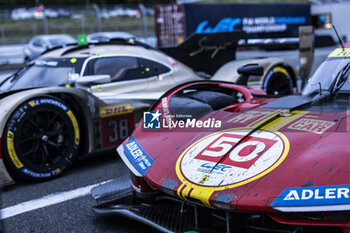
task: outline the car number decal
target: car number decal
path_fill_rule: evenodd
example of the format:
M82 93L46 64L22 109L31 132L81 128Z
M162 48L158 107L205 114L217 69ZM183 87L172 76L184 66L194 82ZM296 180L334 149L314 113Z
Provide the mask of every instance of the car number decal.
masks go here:
M103 148L108 148L116 146L125 140L130 134L134 128L134 123L133 114L128 114L126 115L116 116L104 118L101 118L101 126L102 144Z
M284 144L282 139L277 135L273 133L265 131L261 131L255 133L239 145L217 166L215 166L219 159L227 153L233 145L241 139L249 130L241 130L239 131L233 131L218 133L210 136L194 144L184 155L181 162L181 171L186 178L193 183L198 184L204 175L210 175L206 182L202 182L202 185L209 186L224 186L237 183L251 178L263 172L269 168L280 159L284 151Z
M229 153L223 161L216 165L220 158L226 154L230 149L234 145L252 129L242 128L240 129L233 129L214 133L205 137L194 143L183 152L179 158L176 165L176 172L178 177L183 183L178 189L178 196L186 196L186 192L193 188L191 192L191 197L196 197L205 204L209 205L209 197L214 191L223 190L240 186L253 181L265 175L273 170L282 163L289 151L289 143L287 138L282 134L278 132L272 132L264 130L259 130L254 133ZM185 185L187 187L180 194L179 192Z

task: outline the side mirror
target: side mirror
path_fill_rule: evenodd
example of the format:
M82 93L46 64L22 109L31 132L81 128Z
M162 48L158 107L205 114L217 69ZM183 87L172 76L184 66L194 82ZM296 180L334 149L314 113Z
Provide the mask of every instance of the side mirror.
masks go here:
M87 86L95 84L102 84L111 82L111 76L109 75L89 75L87 76L83 76L76 81L76 84L82 86Z
M257 64L248 64L238 68L237 71L240 75L241 76L237 79L236 84L241 85L247 85L248 80L250 75L260 76L263 75L264 71L264 68L261 66Z
M259 76L263 75L264 69L263 67L257 64L248 64L238 68L237 72L242 75L254 75Z

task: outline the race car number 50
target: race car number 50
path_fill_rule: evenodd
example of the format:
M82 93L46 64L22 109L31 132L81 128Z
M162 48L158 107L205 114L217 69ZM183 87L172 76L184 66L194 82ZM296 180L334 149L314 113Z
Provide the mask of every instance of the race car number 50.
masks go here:
M199 140L190 146L180 157L181 161L179 164L182 176L192 183L204 186L224 186L236 184L240 185L256 179L266 174L272 170L282 162L288 152L287 139L279 133L274 133L266 131L258 131L253 134L234 148L229 154L227 154L234 145L249 132L249 129L236 129L230 131L215 133ZM216 163L224 156L227 156L217 166ZM203 177L206 177L204 182Z
M275 140L251 136L236 147L221 163L224 164L243 168L248 169L267 151L278 141ZM219 159L227 153L244 135L233 134L227 133L223 133L218 137L204 149L194 158L217 163Z

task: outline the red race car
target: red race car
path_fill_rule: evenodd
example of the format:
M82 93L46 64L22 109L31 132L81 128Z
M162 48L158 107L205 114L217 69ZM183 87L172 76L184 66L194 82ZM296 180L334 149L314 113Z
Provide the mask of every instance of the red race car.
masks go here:
M107 184L94 188L91 192L98 205L93 208L99 214L115 214L128 217L152 226L159 230L181 232L193 230L201 232L350 232L350 139L349 135L350 127L349 107L350 103L350 49L336 49L312 76L301 94L278 98L267 95L261 90L228 83L203 81L184 84L168 92L155 104L150 112L144 112L143 119L134 132L117 150L122 159L131 172L131 183L127 176L120 177ZM242 76L260 72L261 67L254 65L241 70Z

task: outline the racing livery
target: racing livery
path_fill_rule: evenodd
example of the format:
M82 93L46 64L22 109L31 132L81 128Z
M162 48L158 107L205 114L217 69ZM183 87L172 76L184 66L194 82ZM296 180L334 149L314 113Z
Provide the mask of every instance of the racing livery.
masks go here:
M94 188L91 192L98 205L93 208L99 214L116 214L134 219L166 232L181 232L193 230L203 232L350 232L350 181L348 177L349 169L349 134L350 54L348 49L336 49L318 69L311 78L301 94L275 98L265 94L262 90L221 82L204 81L188 83L175 88L163 95L149 112L154 117L145 119L148 124L139 124L132 135L117 148L117 152L132 173L130 180L124 175L106 184ZM153 128L151 123L160 121L160 128ZM218 121L222 123L211 124Z
M167 53L176 55L183 59L183 63L150 46L137 41L133 38L112 40L108 42L92 43L85 45L69 45L48 50L37 59L4 80L0 84L0 104L3 111L0 112L0 140L1 144L0 167L0 186L11 183L16 179L38 181L53 178L66 171L77 158L83 158L97 152L112 149L128 137L143 114L165 91L187 81L204 80L194 71L204 71L215 79L224 79L224 73L228 73L226 79L235 81L250 74L237 74L238 67L252 63L266 70L256 75L250 80L246 79L242 81L249 84L257 79L265 89L273 94L287 94L293 91L296 78L294 69L287 63L280 59L267 58L241 61L237 64L231 61L235 56L235 50L239 39L244 35L238 31L233 33L203 34L194 36L176 48L162 49ZM214 72L226 63L221 71Z

